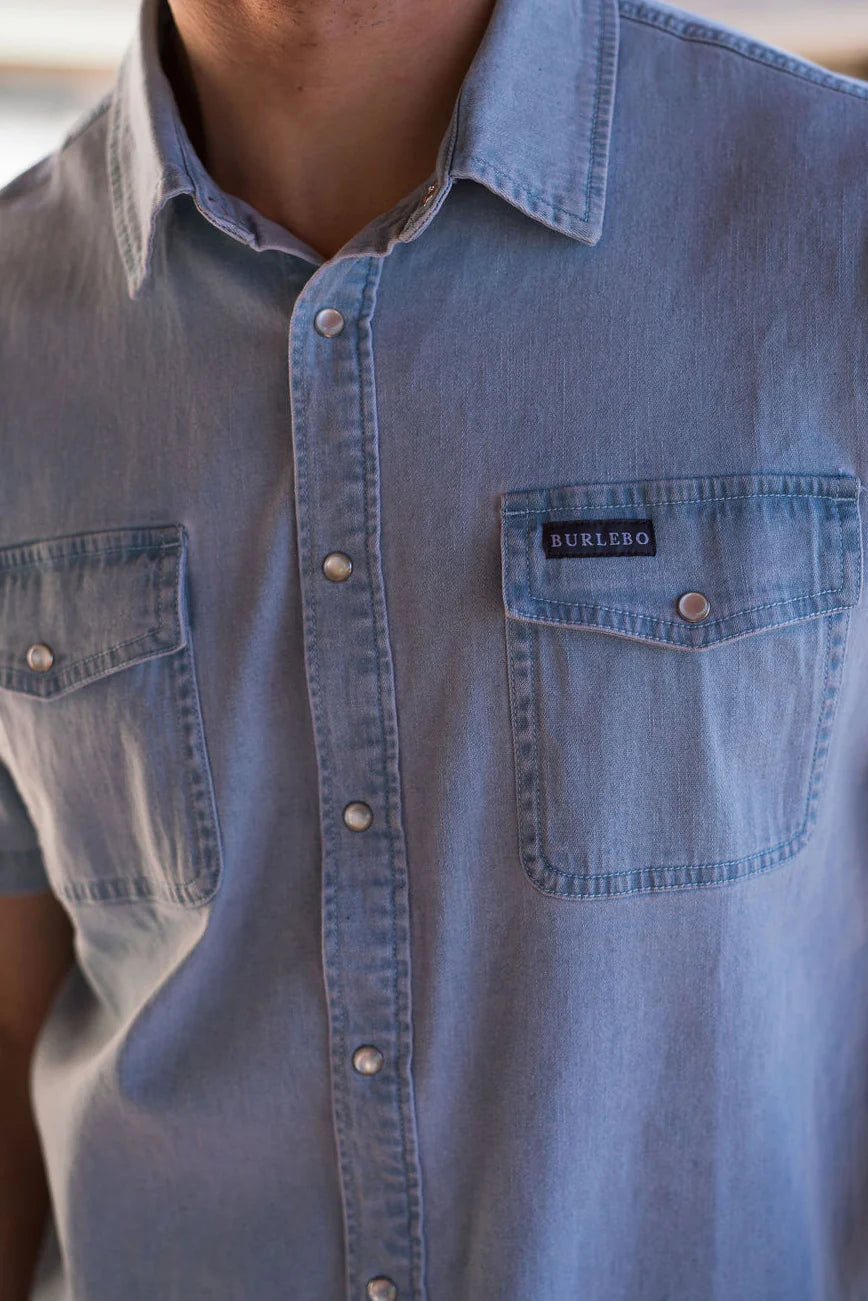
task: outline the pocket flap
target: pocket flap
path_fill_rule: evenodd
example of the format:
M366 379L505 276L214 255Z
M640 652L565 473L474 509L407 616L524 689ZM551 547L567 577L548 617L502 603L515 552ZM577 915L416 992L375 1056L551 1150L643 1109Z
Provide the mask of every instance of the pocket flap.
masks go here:
M516 619L594 629L687 649L702 649L752 633L850 607L859 600L862 578L862 548L858 501L861 485L856 476L763 474L588 484L504 493L502 499L502 592L507 614ZM693 623L679 616L676 602L688 591L704 594L709 608L705 617ZM553 550L543 524L561 523L572 544ZM651 520L650 536L623 546L624 530ZM596 526L583 545L577 526L586 520Z
M0 686L39 697L54 697L138 661L176 651L186 644L181 586L186 550L186 531L181 524L79 533L0 548ZM49 650L35 661L50 666L32 668L28 662L28 649L42 644Z

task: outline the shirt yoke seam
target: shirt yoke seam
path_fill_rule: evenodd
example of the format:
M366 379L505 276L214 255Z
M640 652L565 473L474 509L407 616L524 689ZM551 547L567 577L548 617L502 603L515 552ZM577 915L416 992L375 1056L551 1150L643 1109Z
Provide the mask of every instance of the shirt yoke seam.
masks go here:
M619 9L623 19L643 24L676 38L727 50L739 56L768 68L794 76L800 80L824 89L847 95L858 101L868 102L868 84L863 85L757 40L658 9L652 5L625 0L619 0Z
M108 111L115 93L113 86L94 104L84 111L80 117L73 123L62 140L56 152L60 153L73 143L102 116Z
M103 116L107 113L112 101L113 91L109 90L104 96L82 114L73 124L56 147L12 178L0 188L0 199L4 203L13 203L17 198L31 195L41 186L47 183L53 166L64 152L70 146Z

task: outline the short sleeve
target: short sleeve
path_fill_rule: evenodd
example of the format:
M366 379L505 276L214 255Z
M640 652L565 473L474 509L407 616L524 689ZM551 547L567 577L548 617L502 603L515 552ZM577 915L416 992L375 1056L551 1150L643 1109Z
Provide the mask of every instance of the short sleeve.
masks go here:
M8 769L0 762L0 895L12 895L44 891L50 888L35 828Z

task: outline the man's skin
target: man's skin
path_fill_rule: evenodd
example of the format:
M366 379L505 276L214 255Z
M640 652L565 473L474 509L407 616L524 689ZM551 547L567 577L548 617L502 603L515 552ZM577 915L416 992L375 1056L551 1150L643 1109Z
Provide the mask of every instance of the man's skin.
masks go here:
M45 1221L48 1197L42 1158L29 1099L29 1072L35 1040L58 987L72 960L73 931L66 913L50 891L35 894L0 898L0 1301L26 1301Z
M176 27L164 58L182 118L197 152L216 184L283 226L325 257L331 257L359 230L429 178L460 87L493 10L494 0L209 0L169 0ZM27 1301L48 1202L44 1168L29 1101L29 1075L34 1045L53 997L73 958L73 931L66 913L50 892L0 899L0 1301Z
M216 183L286 229L328 258L374 217L386 211L430 176L462 82L495 6L492 0L169 0L177 33L167 61L182 116L197 152Z

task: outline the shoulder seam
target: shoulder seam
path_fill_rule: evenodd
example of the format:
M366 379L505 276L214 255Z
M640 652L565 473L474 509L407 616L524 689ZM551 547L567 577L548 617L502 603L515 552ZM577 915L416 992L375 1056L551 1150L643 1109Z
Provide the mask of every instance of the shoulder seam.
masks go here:
M114 93L114 88L110 88L96 103L87 108L82 114L70 127L64 136L56 152L60 152L72 143L108 109Z
M105 113L111 102L113 91L110 89L95 103L88 107L71 126L55 147L11 178L0 187L0 201L10 202L25 194L31 193L40 186L45 184L50 176L52 167L56 165L66 148L72 144L100 117Z
M775 47L728 30L675 14L635 0L619 0L619 10L623 18L653 27L677 38L710 45L725 49L750 60L794 76L811 84L847 95L864 102L868 101L868 84L849 79Z

